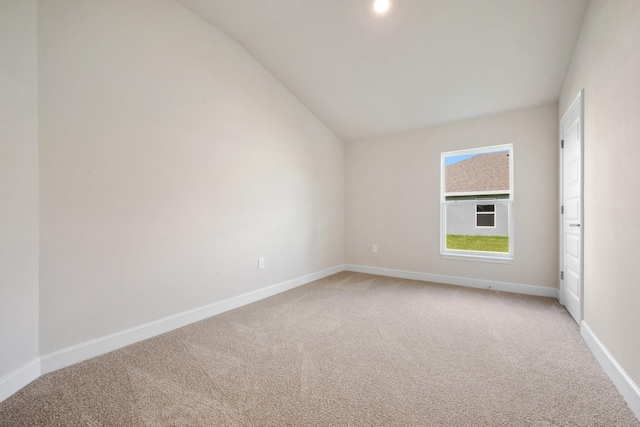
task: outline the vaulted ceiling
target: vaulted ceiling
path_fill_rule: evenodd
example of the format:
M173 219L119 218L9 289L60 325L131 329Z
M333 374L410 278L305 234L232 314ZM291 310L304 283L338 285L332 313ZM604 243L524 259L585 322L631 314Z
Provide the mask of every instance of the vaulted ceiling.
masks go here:
M384 16L374 13L371 0L176 0L237 41L344 142L367 139L480 116L557 102L589 0L391 0L391 8Z

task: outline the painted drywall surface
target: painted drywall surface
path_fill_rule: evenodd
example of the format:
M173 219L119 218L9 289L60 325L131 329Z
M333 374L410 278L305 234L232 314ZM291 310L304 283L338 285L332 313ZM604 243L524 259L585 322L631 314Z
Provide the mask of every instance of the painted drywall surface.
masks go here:
M640 228L638 222L640 183L640 40L640 4L637 0L591 1L562 93L559 112L563 115L580 90L584 88L585 115L584 122L584 319L598 337L636 383L640 385L640 336L637 331L640 320L640 262Z
M39 46L41 195L41 350L43 354L344 263L344 145L237 43L171 0L88 2L81 0L44 0L39 3ZM265 257L266 269L258 270L258 257Z
M352 264L541 286L558 287L558 184L557 105L550 105L415 131L390 137L346 144L345 207L346 263ZM515 258L512 264L443 259L440 254L440 152L514 143L514 194ZM371 253L371 244L378 244L378 253Z
M0 378L12 371L25 365L38 357L38 137L37 102L37 2L33 0L7 0L0 3L0 225Z

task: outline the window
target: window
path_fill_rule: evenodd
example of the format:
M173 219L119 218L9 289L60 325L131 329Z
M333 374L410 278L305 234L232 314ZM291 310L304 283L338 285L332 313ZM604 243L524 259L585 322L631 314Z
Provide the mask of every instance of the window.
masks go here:
M443 257L504 262L510 262L513 258L513 146L509 144L441 153L441 253Z
M495 205L476 205L476 228L486 227L495 228Z

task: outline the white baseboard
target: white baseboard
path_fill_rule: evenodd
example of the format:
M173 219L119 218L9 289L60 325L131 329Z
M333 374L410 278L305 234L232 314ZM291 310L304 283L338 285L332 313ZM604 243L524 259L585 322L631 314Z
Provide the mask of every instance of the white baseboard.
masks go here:
M448 284L558 298L558 290L544 287L431 274L356 265L339 265L334 267L274 285L242 295L201 307L129 329L82 343L47 354L0 379L0 401L5 399L41 375L54 371L176 329L218 314L243 306L345 270L385 276L428 281Z
M597 360L625 400L636 417L640 420L640 388L629 376L585 322L581 321L581 334Z
M344 270L344 265L339 265L334 267L231 298L171 316L132 328L82 343L50 353L41 357L41 369L42 375L121 348L176 329L207 318L263 299L328 276L335 274Z
M475 279L452 276L440 275L418 272L357 265L347 264L345 269L349 271L365 273L384 276L425 281L476 288L493 290L537 296L549 297L559 299L559 291L554 288L532 285L496 281L479 279Z
M27 364L19 368L0 378L0 403L12 395L36 379L41 375L41 366L39 358L36 358Z

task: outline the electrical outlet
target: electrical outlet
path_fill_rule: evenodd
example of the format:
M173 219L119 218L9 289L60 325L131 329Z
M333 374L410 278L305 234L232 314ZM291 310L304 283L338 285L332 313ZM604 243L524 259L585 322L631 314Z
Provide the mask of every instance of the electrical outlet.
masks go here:
M375 244L373 244L372 247L372 253L377 253L378 251L378 246Z
M258 269L264 269L265 265L265 259L262 257L261 256L258 260Z

